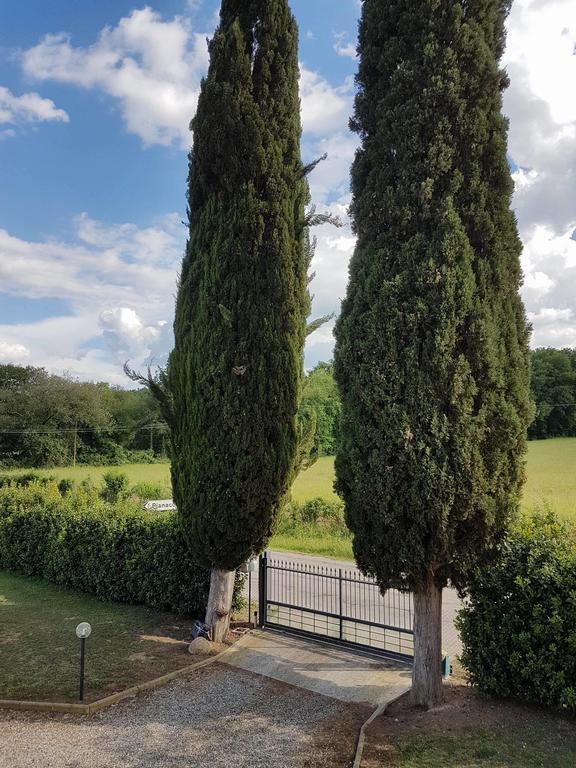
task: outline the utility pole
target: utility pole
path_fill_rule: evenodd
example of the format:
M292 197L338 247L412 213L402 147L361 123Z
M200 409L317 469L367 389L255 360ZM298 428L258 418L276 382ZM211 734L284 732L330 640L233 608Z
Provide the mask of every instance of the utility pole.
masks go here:
M74 432L73 453L73 467L77 466L76 465L77 453L77 430L78 424L76 419L75 424Z

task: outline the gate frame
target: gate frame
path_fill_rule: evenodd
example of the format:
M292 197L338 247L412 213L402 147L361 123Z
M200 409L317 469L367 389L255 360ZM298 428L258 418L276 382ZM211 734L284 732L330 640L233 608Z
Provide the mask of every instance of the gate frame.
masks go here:
M379 648L348 640L343 638L343 622L348 621L367 626L402 633L414 637L414 630L379 623L352 617L344 616L342 612L342 580L342 567L338 569L339 575L330 577L339 580L339 614L314 609L268 599L268 567L276 568L268 564L268 553L266 551L259 556L259 587L258 626L260 627L302 636L326 644L334 645L368 654L403 662L413 663L413 655ZM295 627L268 622L268 604L285 608L303 611L308 613L338 620L340 629L338 637L326 636ZM322 574L309 573L310 576L327 577Z

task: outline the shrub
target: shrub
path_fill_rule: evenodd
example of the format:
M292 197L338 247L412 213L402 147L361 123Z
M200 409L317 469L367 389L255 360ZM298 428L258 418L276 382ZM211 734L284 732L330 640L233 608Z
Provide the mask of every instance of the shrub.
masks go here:
M54 481L54 477L43 476L35 472L29 472L21 474L10 474L0 475L0 488L7 485L15 485L20 487L24 487L34 483L45 485Z
M58 483L58 489L61 495L64 496L71 492L74 486L74 482L72 480L63 478Z
M304 529L316 532L321 531L349 536L344 520L343 504L340 500L330 501L320 498L316 498L303 503L290 502L283 509L276 527L276 533L283 534L301 533Z
M131 486L130 490L130 494L143 501L167 499L172 497L172 491L170 486L165 484L144 481Z
M576 549L570 530L549 514L525 521L508 538L495 562L472 577L467 593L468 601L457 620L464 648L461 661L469 673L472 684L489 694L540 704L557 709L576 711Z
M0 489L0 568L33 577L43 578L55 584L93 594L101 599L145 605L160 610L167 610L186 615L203 616L209 588L209 572L197 564L184 542L176 515L171 513L144 512L134 501L122 500L113 505L102 500L95 489L81 486L62 496L55 482L45 485L35 483L26 487L6 486ZM242 582L237 579L235 608L239 607Z
M104 486L101 492L101 495L104 500L110 503L115 503L124 498L128 495L129 479L125 473L113 472L108 472L103 475Z

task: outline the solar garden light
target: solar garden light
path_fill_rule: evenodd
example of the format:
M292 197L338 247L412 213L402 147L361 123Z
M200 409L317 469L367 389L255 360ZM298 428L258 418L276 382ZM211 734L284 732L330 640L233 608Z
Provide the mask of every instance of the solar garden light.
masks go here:
M90 636L92 629L90 624L86 622L81 622L76 628L76 635L80 641L80 668L79 691L79 701L83 703L84 693L84 684L85 662L85 645L86 639Z

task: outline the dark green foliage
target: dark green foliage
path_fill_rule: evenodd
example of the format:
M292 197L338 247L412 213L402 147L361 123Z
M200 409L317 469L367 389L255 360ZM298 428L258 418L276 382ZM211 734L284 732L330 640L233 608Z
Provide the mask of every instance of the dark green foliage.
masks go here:
M549 515L525 521L503 544L498 560L487 567L475 570L466 592L469 599L457 618L463 644L462 663L469 673L472 683L485 693L576 712L576 548L572 531Z
M104 600L132 603L194 616L203 616L208 593L209 572L198 564L183 539L177 517L170 513L143 512L138 506L127 502L111 505L102 501L95 492L81 489L62 497L55 483L45 485L33 484L26 487L6 486L0 489L0 568L29 576L39 577L58 585L92 594ZM237 582L235 604L239 602L241 583Z
M128 495L129 483L129 478L125 473L117 472L108 472L103 475L104 486L101 492L101 497L106 501L113 504L124 498Z
M300 397L306 318L309 312L304 237L307 188L300 156L300 120L298 86L297 29L286 0L223 1L220 24L210 45L210 68L202 86L196 116L191 124L195 140L190 157L188 202L190 229L177 300L175 327L175 348L169 360L167 383L174 409L172 436L172 473L174 497L190 544L207 565L232 570L251 554L265 547L280 502L290 485L297 442L296 414Z
M312 449L312 455L314 459L322 456L335 454L337 441L341 408L340 398L334 378L331 363L320 363L306 376L300 408L300 418L304 422L311 418L315 419L315 431Z
M44 369L0 364L0 467L29 467L64 466L72 463L75 443L77 463L104 465L153 461L156 456L164 455L167 429L155 400L147 390L128 391L102 383L88 383L48 374Z
M523 476L526 426L530 419L528 330L519 294L521 246L510 206L512 184L506 158L506 122L500 111L506 76L497 66L503 47L506 3L499 0L477 2L417 0L364 0L359 42L360 64L355 114L352 125L363 141L352 168L353 222L359 240L350 266L350 283L336 331L335 375L343 400L341 448L337 457L337 488L346 503L348 523L354 534L354 553L363 570L375 574L382 587L421 588L430 572L441 587L449 578L460 585L470 565L489 551L505 530L516 509Z
M532 352L532 392L536 405L536 416L529 429L529 437L536 438L576 436L576 350L566 349L540 348Z

